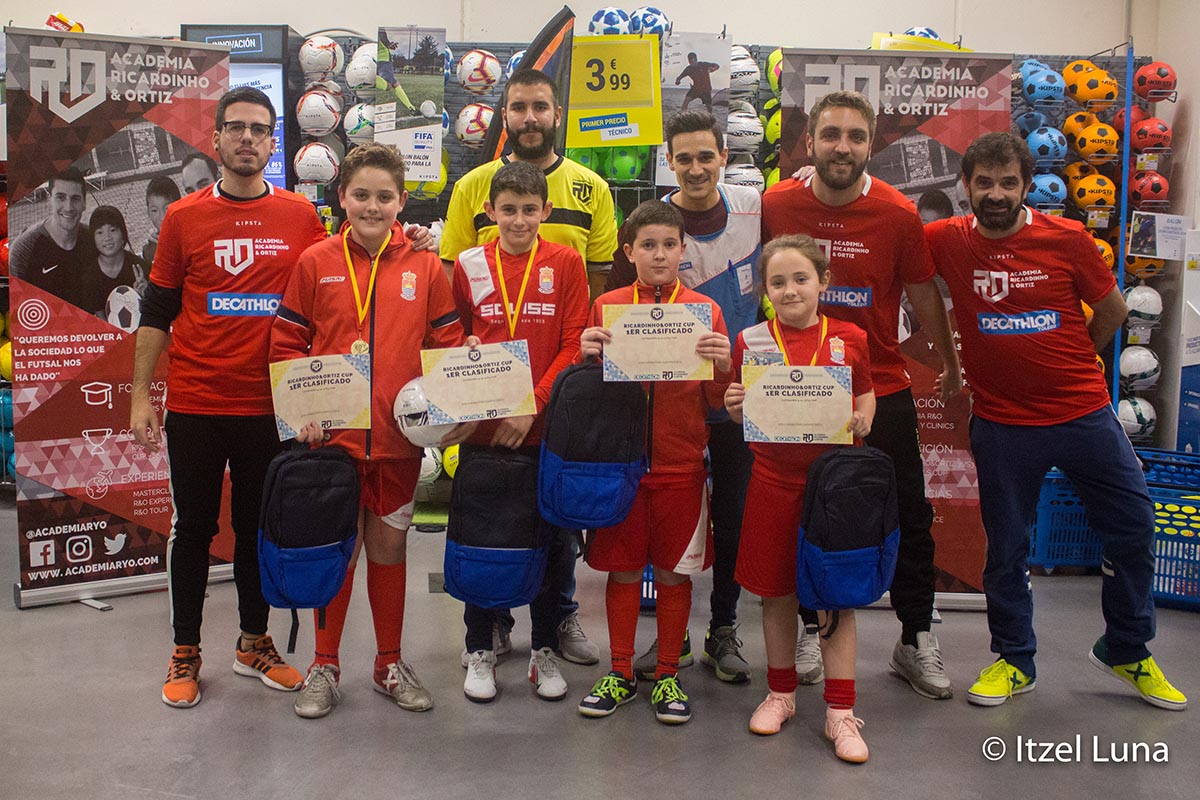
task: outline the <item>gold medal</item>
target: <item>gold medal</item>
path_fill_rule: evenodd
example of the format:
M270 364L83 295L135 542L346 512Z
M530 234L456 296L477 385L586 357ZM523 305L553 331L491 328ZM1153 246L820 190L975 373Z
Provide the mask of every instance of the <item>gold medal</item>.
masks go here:
M355 340L351 346L351 353L355 355L365 355L369 353L369 345L362 338Z

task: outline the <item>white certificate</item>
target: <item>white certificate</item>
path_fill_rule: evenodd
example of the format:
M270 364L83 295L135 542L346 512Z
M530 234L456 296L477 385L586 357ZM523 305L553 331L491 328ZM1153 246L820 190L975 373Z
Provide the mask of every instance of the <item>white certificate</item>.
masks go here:
M338 428L357 429L370 429L371 376L369 356L347 354L300 358L270 364L270 376L277 429L281 441L293 438L306 423L316 421L324 429Z
M701 336L712 329L712 305L705 303L669 303L665 304L616 304L603 306L603 326L612 332L612 341L603 347L604 381L667 381L712 380L714 363L697 355L696 348Z
M431 423L436 424L473 421L536 414L536 408L527 341L522 340L481 345L476 348L461 347L422 351L423 383Z
M850 366L825 367L773 365L767 366L745 364L742 368L742 381L746 391L743 408L743 431L746 442L852 444L853 436L846 428L853 413L853 399Z

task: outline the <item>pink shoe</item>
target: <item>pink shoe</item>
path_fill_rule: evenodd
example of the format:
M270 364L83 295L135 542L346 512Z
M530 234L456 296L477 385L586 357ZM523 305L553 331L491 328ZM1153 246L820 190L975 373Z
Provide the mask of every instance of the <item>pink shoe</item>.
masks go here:
M865 722L853 715L853 709L841 709L827 708L825 731L825 736L835 744L835 753L839 759L853 763L864 763L868 760L869 751L860 731Z
M779 733L784 722L795 716L795 709L794 692L784 694L771 691L766 698L757 708L750 720L749 728L752 733L763 735L771 735Z

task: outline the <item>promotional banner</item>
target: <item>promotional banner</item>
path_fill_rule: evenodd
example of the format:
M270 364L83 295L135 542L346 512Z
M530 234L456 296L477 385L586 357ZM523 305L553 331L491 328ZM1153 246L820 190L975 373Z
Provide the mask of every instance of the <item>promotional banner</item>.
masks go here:
M398 148L405 158L407 182L438 181L442 175L442 110L444 106L444 64L443 51L446 47L446 32L444 28L382 27L378 29L379 54L377 65L375 120L375 140Z
M688 109L701 109L710 111L724 131L729 113L730 64L731 56L730 39L723 33L694 33L678 32L671 30L662 41L661 64L661 87L664 124L673 115ZM657 186L677 187L678 183L666 160L667 149L664 143L657 148L655 180Z
M809 162L805 138L809 110L820 97L837 90L854 90L863 93L876 108L877 124L868 173L900 190L916 204L924 222L970 213L969 202L960 182L961 157L969 143L986 132L1010 130L1012 56L941 53L868 52L785 49L781 77L782 94L781 173L786 175ZM981 592L986 540L979 515L977 477L969 446L969 400L965 393L944 404L933 389L942 365L930 339L905 300L897 324L919 418L921 444L928 495L935 509L937 592L972 594ZM949 311L951 303L944 286L942 294Z
M20 576L15 598L19 607L165 586L166 541L171 529L172 508L165 451L147 456L128 430L130 386L140 295L144 290L166 206L188 191L215 182L219 171L210 156L216 104L229 83L228 50L212 46L9 28L7 34L8 176L15 429ZM213 546L214 564L232 560L232 536L225 530ZM153 383L153 403L162 412L165 358Z

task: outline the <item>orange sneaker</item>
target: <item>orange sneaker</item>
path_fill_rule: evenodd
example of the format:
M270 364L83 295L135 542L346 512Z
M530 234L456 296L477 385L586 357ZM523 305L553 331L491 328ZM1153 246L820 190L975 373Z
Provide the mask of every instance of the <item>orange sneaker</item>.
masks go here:
M868 760L869 751L860 731L864 724L862 720L854 716L853 709L841 709L827 708L825 731L825 737L834 743L836 756L841 760L853 763L864 763Z
M196 646L176 646L170 661L167 678L162 689L161 698L164 703L173 707L187 708L197 705L201 699L198 680L201 663L200 648Z
M270 636L265 634L253 642L248 650L241 649L241 637L237 642L233 669L235 673L260 679L266 686L282 691L297 691L303 682L303 677L299 671L287 664L278 653Z

